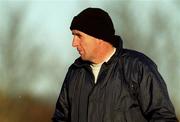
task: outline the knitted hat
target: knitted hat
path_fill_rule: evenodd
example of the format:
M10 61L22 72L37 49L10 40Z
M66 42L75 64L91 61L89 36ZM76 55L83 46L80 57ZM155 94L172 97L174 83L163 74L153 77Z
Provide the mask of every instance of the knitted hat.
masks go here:
M87 34L96 38L98 38L108 42L112 44L113 46L114 36L115 32L113 24L111 19L107 12L99 8L87 8L81 12L76 16L73 19L70 28L71 30L75 29L83 32Z

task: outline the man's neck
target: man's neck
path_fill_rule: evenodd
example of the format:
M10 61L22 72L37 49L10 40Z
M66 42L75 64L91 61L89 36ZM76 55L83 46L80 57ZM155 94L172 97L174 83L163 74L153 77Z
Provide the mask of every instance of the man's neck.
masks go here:
M97 55L97 59L92 62L95 64L99 64L105 62L107 62L115 52L116 50L117 49L112 46L108 46L110 47L104 47L104 51L103 49L99 51L99 55Z
M113 51L109 54L109 57L108 54L105 60L105 62L108 62L112 56L113 56L116 51L116 48L113 47Z

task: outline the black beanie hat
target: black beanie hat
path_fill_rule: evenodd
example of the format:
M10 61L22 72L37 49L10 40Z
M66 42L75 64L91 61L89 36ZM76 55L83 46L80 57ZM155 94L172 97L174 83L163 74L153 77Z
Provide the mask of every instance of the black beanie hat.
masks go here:
M115 46L114 43L115 32L113 24L111 19L107 12L99 8L87 8L78 14L78 15L73 18L70 28L71 30L75 29L83 32L87 34L96 38L97 38L101 39L110 43L114 46Z

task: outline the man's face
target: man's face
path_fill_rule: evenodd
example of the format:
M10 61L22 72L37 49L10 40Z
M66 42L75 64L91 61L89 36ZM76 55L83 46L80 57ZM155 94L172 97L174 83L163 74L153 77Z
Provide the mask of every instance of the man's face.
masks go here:
M80 31L76 30L72 30L72 33L74 37L73 36L72 46L76 48L77 48L77 50L79 53L83 61L84 60L93 62L93 60L97 58L96 55L96 54L98 50L99 40L96 38L86 34Z

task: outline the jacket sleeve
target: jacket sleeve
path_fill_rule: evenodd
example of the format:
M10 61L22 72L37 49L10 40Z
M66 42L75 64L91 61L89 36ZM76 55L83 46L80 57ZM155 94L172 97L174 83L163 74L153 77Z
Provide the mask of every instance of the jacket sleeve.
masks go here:
M174 108L169 97L166 85L163 79L159 73L156 66L155 65L147 64L142 64L140 73L141 75L139 76L141 80L140 79L139 89L139 93L138 98L141 108L141 109L145 117L151 122L178 122L177 118L176 117Z
M53 116L52 119L53 122L70 122L69 119L70 119L69 115L70 111L70 107L68 99L67 84L67 74L66 77L62 86L61 91L59 95L58 99L56 103L55 111Z

